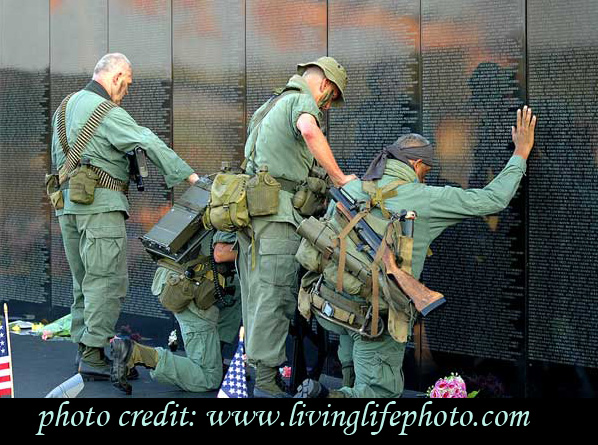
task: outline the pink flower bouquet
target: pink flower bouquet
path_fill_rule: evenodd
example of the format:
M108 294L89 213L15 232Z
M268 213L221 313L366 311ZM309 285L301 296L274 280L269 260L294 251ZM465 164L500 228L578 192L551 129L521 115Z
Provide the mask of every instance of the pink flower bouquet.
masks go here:
M477 390L468 395L465 383L461 377L457 374L453 373L449 376L438 380L433 387L428 388L428 396L431 398L474 398L477 394Z

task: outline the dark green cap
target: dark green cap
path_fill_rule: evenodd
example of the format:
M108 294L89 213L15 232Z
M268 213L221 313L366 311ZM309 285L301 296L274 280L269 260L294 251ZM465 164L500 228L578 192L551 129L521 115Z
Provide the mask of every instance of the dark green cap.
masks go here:
M344 103L344 93L348 80L347 74L345 68L334 59L335 58L324 56L314 61L302 64L298 64L297 71L299 75L303 75L303 74L309 66L317 66L323 71L326 78L334 83L338 87L340 94L338 98L333 102L333 106L342 106Z

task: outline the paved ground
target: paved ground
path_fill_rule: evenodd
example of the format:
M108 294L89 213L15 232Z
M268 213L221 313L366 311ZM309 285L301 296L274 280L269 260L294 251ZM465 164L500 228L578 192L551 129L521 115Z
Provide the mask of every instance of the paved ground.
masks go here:
M67 339L60 339L44 341L38 336L30 335L18 335L12 334L11 338L13 362L13 373L15 385L15 398L43 398L57 386L76 374L74 362L77 347ZM77 397L82 398L213 398L217 396L217 391L205 393L188 393L173 386L161 384L152 380L147 369L138 366L140 378L132 382L133 388L133 394L128 396L113 387L109 381L103 381L85 382L84 387ZM323 375L320 380L331 388L338 388L341 384L340 379ZM421 395L411 391L406 391L404 397L412 398ZM248 388L252 388L253 378L248 383ZM250 370L252 377L254 373Z

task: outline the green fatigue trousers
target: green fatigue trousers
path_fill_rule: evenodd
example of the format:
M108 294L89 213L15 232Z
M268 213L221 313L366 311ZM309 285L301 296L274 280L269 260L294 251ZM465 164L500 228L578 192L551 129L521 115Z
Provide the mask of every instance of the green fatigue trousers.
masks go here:
M150 372L151 377L157 381L177 386L185 391L194 392L204 392L214 390L220 387L223 372L220 341L218 330L219 310L215 305L204 311L198 309L192 301L187 308L174 315L179 323L182 333L186 356L177 355L166 349L157 348L160 357L156 369ZM224 310L233 310L235 306Z
M300 241L300 236L296 234L294 226L290 223L265 221L255 217L252 221L255 244L255 266L252 270L252 239L245 233L238 232L239 251L238 266L241 283L243 322L246 334L246 351L249 362L255 365L259 364L269 367L277 367L286 361L285 347L290 321L294 315L297 306L298 274L300 266L295 257Z
M124 220L124 213L117 211L90 215L72 214L58 216L66 255L73 279L73 294L71 336L74 343L82 343L90 347L104 347L110 338L115 335L115 328L128 287L128 274L126 260L126 247L127 239Z
M354 332L316 316L319 323L326 329L340 335L342 340L343 336L349 336L352 342L345 337L339 346L339 359L347 361L352 354L355 372L355 385L351 388L345 386L339 389L346 397L357 398L393 398L400 397L404 388L404 381L402 367L406 344L397 342L385 331L379 339L370 340Z

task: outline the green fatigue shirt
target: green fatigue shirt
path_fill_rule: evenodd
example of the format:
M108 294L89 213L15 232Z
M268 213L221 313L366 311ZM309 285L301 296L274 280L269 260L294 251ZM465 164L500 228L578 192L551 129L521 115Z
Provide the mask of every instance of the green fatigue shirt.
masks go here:
M263 119L258 127L254 129L254 118L249 122L249 135L245 148L245 158L249 157L252 147L255 141L255 164L250 158L247 168L247 174L254 174L260 166L267 165L269 173L276 178L282 178L296 182L302 182L307 177L315 159L308 148L304 139L297 127L297 121L302 114L307 113L314 116L319 126L323 120L323 115L316 103L305 80L300 76L294 75L285 86L299 89L298 93L290 93L279 99L274 106ZM292 193L281 190L279 194L279 210L277 214L259 218L266 221L287 222L297 226L302 219L292 206ZM255 117L266 104L255 112Z
M129 163L126 154L138 146L143 148L149 158L165 177L167 187L172 187L187 178L193 173L193 169L165 144L149 129L138 125L132 117L120 106L109 111L98 128L95 134L83 152L82 157L90 158L91 164L101 169L116 179L129 182ZM65 115L67 137L70 148L72 147L79 133L96 107L105 99L111 100L109 95L99 83L92 81L85 88L72 96L68 103ZM129 215L129 203L124 193L98 187L95 191L94 202L89 205L72 203L68 198L69 190L64 190L64 209L55 211L57 216L65 214L92 214L115 211L122 211ZM52 163L57 170L65 163L66 159L58 137L56 121L58 113L53 116Z
M381 187L400 178L408 183L397 187L397 196L385 200L385 207L390 211L399 213L402 209L417 211L417 218L414 224L414 241L412 261L412 275L419 280L430 244L448 227L469 217L493 214L503 210L509 203L517 191L520 181L526 170L526 161L518 156L513 156L501 172L483 189L464 189L447 186L443 187L431 186L419 183L413 169L401 161L388 159L383 177L378 181L377 186ZM367 193L363 192L361 181L354 180L343 187L356 199L368 199ZM382 217L380 209L376 208L371 211L378 217Z

